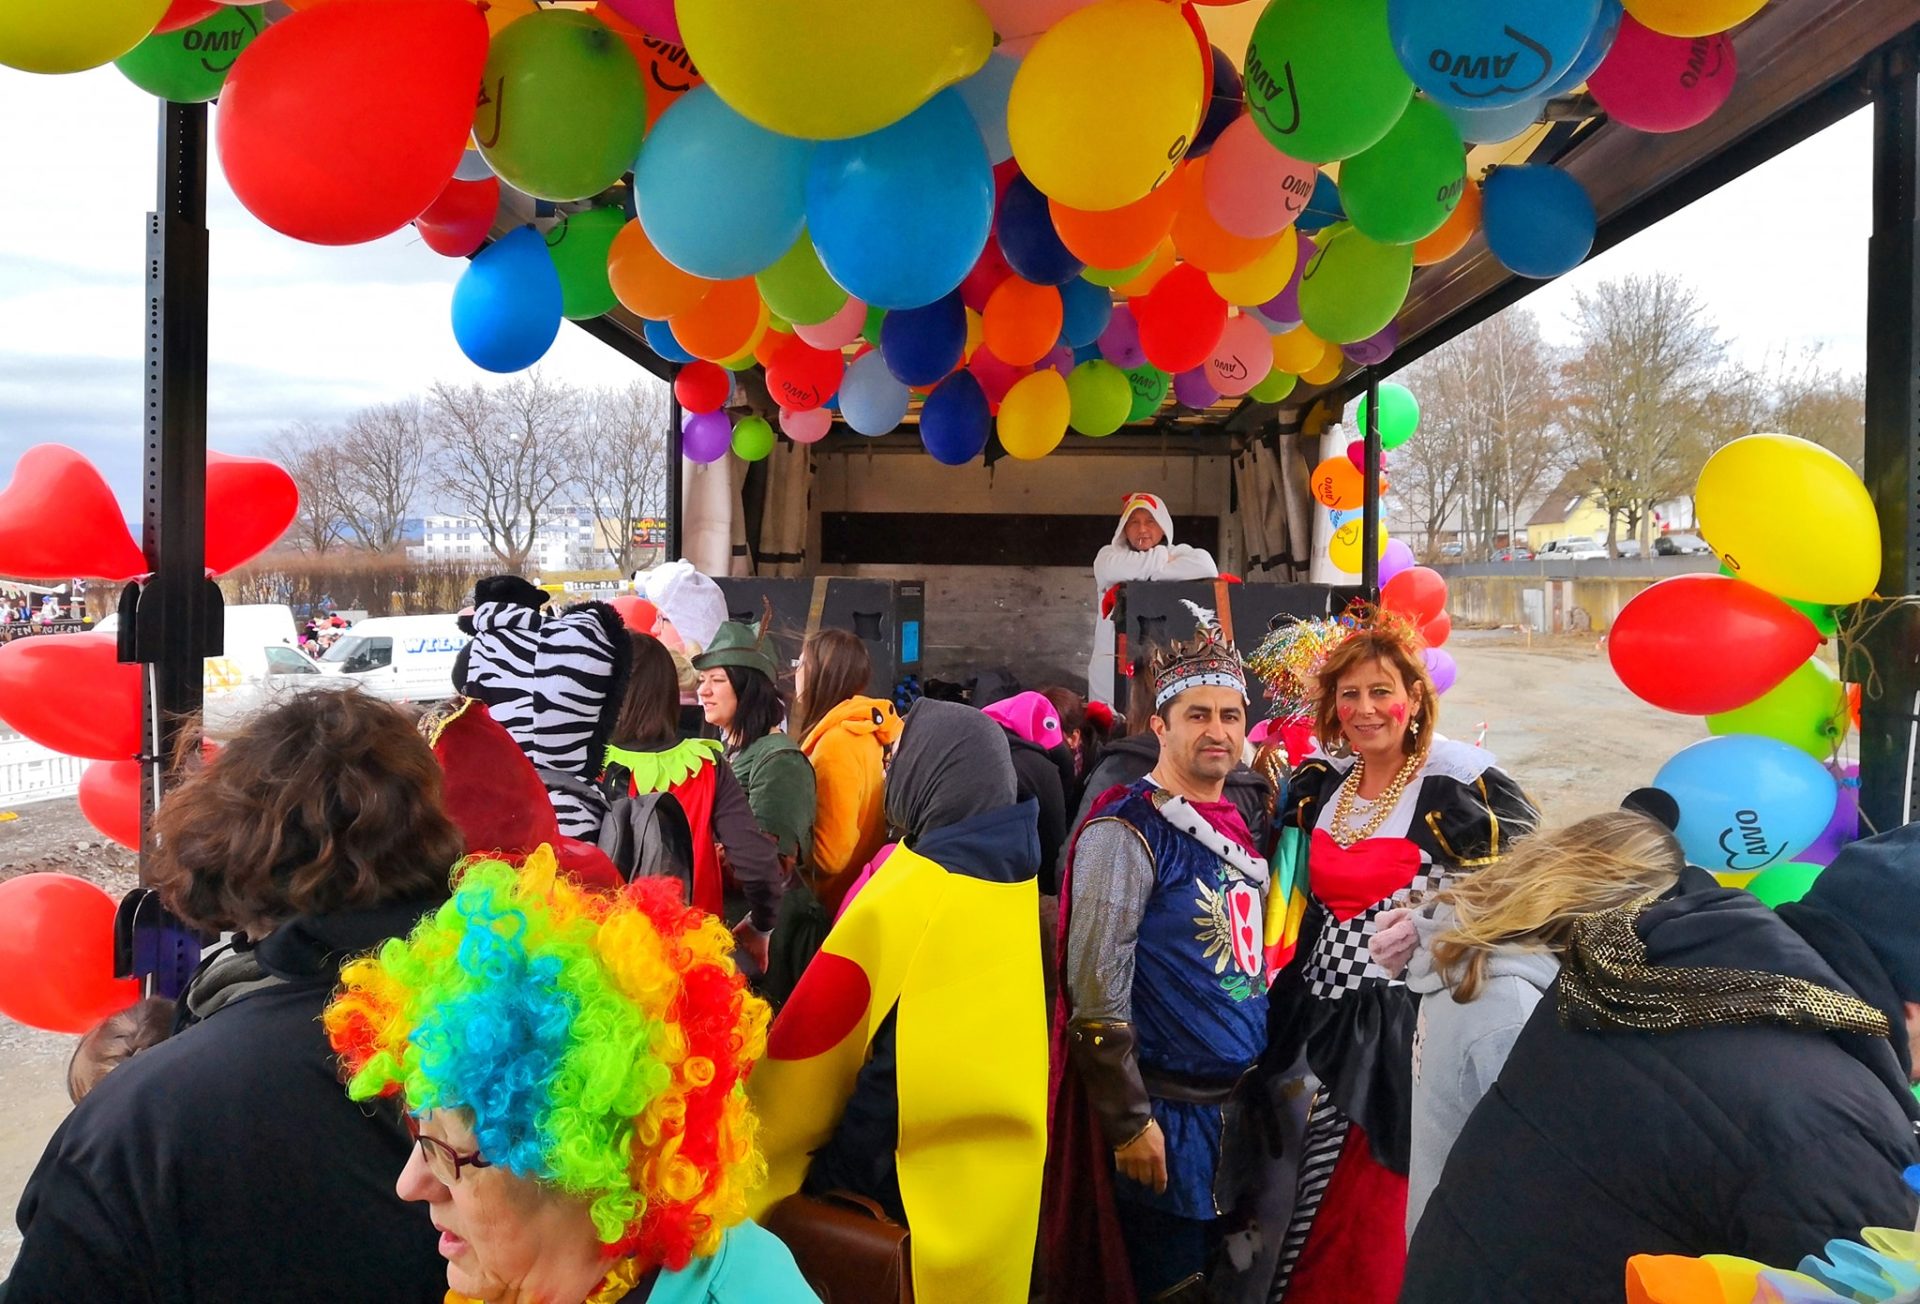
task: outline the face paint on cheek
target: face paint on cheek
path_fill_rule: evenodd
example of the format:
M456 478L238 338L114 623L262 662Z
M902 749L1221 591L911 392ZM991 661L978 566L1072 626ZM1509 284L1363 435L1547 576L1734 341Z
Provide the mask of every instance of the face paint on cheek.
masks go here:
M1390 709L1390 714L1393 720L1397 723L1404 723L1407 716L1407 707L1403 704L1394 704Z
M1352 704L1342 703L1337 706L1337 716L1342 723L1349 722L1355 715L1356 709Z

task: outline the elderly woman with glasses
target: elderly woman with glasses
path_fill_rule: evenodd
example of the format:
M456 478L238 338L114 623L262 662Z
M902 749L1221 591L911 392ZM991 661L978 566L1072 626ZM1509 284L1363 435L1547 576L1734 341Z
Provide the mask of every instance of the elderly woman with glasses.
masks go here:
M684 904L677 882L641 878L615 895L584 889L559 876L544 847L521 870L497 861L472 861L457 872L452 900L412 932L342 970L342 989L324 1014L326 1030L349 1071L349 1096L397 1098L416 1146L396 1184L401 1198L426 1204L446 1263L450 1302L478 1299L493 1304L715 1304L814 1300L782 1243L746 1219L747 1192L765 1176L742 1079L765 1049L768 1007L748 992L731 958L734 940L719 921Z

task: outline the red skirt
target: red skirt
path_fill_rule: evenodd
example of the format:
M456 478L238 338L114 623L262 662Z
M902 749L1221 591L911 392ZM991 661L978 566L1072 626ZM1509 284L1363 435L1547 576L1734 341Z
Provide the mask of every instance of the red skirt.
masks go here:
M1406 1265L1407 1178L1383 1167L1373 1158L1365 1132L1352 1124L1284 1296L1285 1304L1394 1304L1401 1291Z

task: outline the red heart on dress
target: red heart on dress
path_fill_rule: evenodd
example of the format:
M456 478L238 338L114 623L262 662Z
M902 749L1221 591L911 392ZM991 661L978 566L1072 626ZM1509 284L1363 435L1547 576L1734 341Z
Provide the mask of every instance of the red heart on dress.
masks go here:
M209 450L207 467L205 565L212 574L224 574L271 547L285 532L299 510L299 492L289 472L275 463L262 459L230 455Z
M147 564L128 527L112 491L93 464L75 449L55 444L41 444L28 449L15 466L12 479L0 494L0 574L34 578L83 577L122 581L147 572Z

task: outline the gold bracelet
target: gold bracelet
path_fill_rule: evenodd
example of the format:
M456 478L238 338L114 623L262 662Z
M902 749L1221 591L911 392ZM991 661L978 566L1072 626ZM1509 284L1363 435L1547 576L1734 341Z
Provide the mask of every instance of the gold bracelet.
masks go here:
M1145 1136L1147 1132L1156 1126L1157 1120L1150 1117L1146 1124L1126 1142L1113 1148L1116 1154L1130 1146Z

